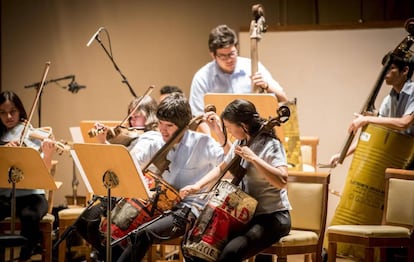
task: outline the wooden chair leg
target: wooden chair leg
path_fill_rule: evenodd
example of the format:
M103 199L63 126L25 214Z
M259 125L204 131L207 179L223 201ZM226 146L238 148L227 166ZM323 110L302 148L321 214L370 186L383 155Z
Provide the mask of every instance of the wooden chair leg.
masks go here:
M335 262L336 260L337 247L337 243L335 242L329 242L328 247L328 262Z
M42 243L43 254L42 255L42 262L48 262L52 261L52 235L53 225L51 224L47 224L42 230L42 235L43 239L41 243Z
M277 258L277 262L287 262L287 256L278 256Z
M366 247L365 250L365 261L370 262L374 261L374 253L375 249L373 248Z

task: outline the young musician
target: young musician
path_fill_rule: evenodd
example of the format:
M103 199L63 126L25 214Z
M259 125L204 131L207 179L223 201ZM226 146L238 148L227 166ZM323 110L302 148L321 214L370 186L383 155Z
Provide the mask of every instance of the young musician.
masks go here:
M281 143L273 131L257 134L265 120L260 117L252 103L238 98L228 105L224 110L221 117L225 127L237 140L233 144L224 161L205 176L192 185L186 186L180 190L180 196L188 196L199 191L212 182L217 180L229 162L237 155L242 158L240 165L247 170L241 183L243 190L258 201L256 211L246 230L233 237L224 247L217 261L241 261L255 255L265 248L271 245L289 233L291 225L289 212L291 208L288 198L286 189L288 173L285 152ZM242 145L248 143L255 136L254 142L249 147Z
M128 120L128 127L137 128L143 132L133 140L128 147L129 150L141 167L145 166L150 160L152 155L142 153L148 151L155 152L159 150L165 143L158 128L158 119L156 115L158 105L155 99L150 96L144 96L140 102L140 98L135 98L129 103L127 112L128 116L135 108L134 112ZM100 231L101 218L106 215L106 203L107 199L103 197L100 203L94 205L83 212L80 219L75 223L76 229L87 242L93 246L94 250L93 256L101 260L105 260L106 248L102 243L105 237L103 232ZM95 129L103 129L104 132L100 132L96 137L102 143L110 143L106 140L108 128L99 123L95 123ZM112 255L115 259L124 251L119 246L115 246L112 251ZM114 201L112 206L116 206Z
M23 246L20 251L19 261L28 261L35 252L39 252L37 245L40 241L41 234L39 225L42 218L47 213L48 207L48 203L45 197L45 191L42 189L16 189L16 216L20 219L22 227L21 230L21 235L28 239L27 245ZM23 131L24 125L24 121L27 120L27 115L22 102L16 94L10 91L0 92L0 145L5 146L19 146L21 132ZM0 221L11 215L11 188L0 188ZM55 149L55 145L53 141L46 139L43 142L37 141L41 149L45 164L50 169L52 165L52 156Z
M157 104L156 100L150 96L147 95L143 97L134 98L128 106L128 110L127 115L131 115L129 118L125 129L121 129L118 137L113 137L107 142L107 133L111 131L115 133L114 131L98 122L99 123L95 123L95 130L103 130L103 132L99 132L96 136L97 140L101 143L108 143L121 144L128 145L128 149L132 149L138 141L139 137L145 133L146 138L150 137L159 137L154 139L160 138L158 130L158 120L156 116ZM146 133L147 131L151 131L152 132ZM133 109L135 111L132 113Z
M226 25L219 25L210 32L208 43L210 54L212 60L197 71L192 80L189 99L193 115L197 116L203 114L204 110L204 95L208 93L252 93L252 84L263 89L267 92L275 94L279 102L283 102L287 101L287 97L283 89L266 68L260 62L258 65L258 72L251 76L251 59L238 56L238 39L235 31L230 28ZM208 129L204 124L201 129L207 132Z
M160 102L167 96L172 93L178 92L179 93L184 94L183 90L177 86L167 85L165 85L160 89L159 94L160 94L159 99Z
M224 155L222 147L212 138L202 133L186 130L183 135L176 144L171 144L172 148L169 151L166 158L170 163L167 169L161 174L163 179L174 188L178 192L181 188L194 183L199 180L210 170L223 160ZM141 261L150 246L154 243L160 243L165 240L174 238L184 235L187 224L187 219L191 219L198 215L197 205L200 205L197 197L191 196L184 198L171 212L153 220L146 226L140 228L135 235L131 237L133 244L126 249L118 261L131 261L131 257L136 261ZM168 142L174 135L176 131L187 126L192 118L191 110L188 101L182 94L176 93L172 93L160 102L157 112L157 116L159 120L159 128L164 141L168 144ZM136 154L152 155L158 153L154 150L137 150Z
M414 84L411 79L413 74L414 66L414 56L412 56L408 59L403 59L392 55L392 60L390 68L385 76L385 83L391 86L391 91L384 99L380 107L378 116L372 116L359 114L355 114L355 118L351 123L348 129L349 132L356 133L359 129L368 124L375 124L398 130L403 133L414 137ZM336 154L331 157L330 163L333 167L337 165L340 154ZM354 143L348 150L346 156L353 154L358 143ZM410 169L414 168L412 163Z

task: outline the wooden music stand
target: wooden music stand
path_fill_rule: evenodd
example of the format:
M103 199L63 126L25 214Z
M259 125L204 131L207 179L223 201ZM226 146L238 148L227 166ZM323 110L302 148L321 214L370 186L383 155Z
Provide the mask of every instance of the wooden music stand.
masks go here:
M16 189L37 189L56 190L57 186L52 176L49 172L45 164L38 151L32 148L26 147L12 147L0 146L0 188L12 188L11 199L11 235L14 235L16 218ZM11 258L13 261L13 252L10 253Z
M265 94L240 94L218 93L207 93L204 97L204 106L211 104L215 106L217 111L216 114L220 115L226 106L230 103L236 99L243 99L247 100L251 102L255 105L257 111L262 118L266 119L277 116L277 110L279 107L278 101L275 95L267 93ZM281 141L284 141L283 129L280 127L276 127L276 131Z
M74 143L74 149L81 165L88 179L94 193L98 195L107 195L108 199L107 204L107 222L106 255L107 261L111 262L111 201L112 195L122 197L142 199L149 199L150 193L149 189L145 181L145 179L139 166L134 160L127 149L121 145L97 144L90 143L84 144Z

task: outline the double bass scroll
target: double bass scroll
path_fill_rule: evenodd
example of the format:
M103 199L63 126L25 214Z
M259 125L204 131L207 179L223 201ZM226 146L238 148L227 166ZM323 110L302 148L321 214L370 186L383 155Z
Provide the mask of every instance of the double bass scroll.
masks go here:
M250 40L251 63L251 75L253 76L258 70L258 64L259 60L258 55L258 42L262 37L262 33L266 32L268 26L265 24L264 11L262 4L257 4L252 6L252 10L253 18L250 25L250 36L251 42ZM265 90L256 86L252 85L252 93L263 93Z
M374 114L375 108L375 101L378 95L385 77L392 64L393 60L397 58L402 59L407 59L410 55L411 51L409 50L414 42L414 18L411 18L406 21L404 26L406 30L409 34L401 41L393 51L388 54L383 62L383 67L377 80L371 92L361 110L359 114L368 114L366 113ZM351 145L355 135L354 133L350 133L340 154L338 161L339 164L342 164L347 155L348 150Z

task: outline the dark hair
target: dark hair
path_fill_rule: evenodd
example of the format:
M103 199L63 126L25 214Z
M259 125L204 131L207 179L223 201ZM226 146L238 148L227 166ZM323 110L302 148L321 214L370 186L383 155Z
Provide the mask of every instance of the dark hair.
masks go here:
M394 55L390 52L383 57L382 64L383 64L383 66L389 57L391 59L391 63L395 65L398 69L400 71L402 71L406 66L408 67L407 78L407 79L411 79L413 74L414 68L414 55L409 54L405 57L402 58L402 57Z
M228 47L232 45L238 46L238 39L236 34L235 31L230 28L226 25L219 25L210 32L208 43L209 48L210 52L216 54L216 50L222 48Z
M252 102L242 99L236 99L226 106L221 115L221 121L225 120L232 123L242 127L249 136L255 136L258 132L263 124L266 120L260 117L257 111L255 106ZM272 132L267 134L277 138L275 134L272 129ZM227 132L224 127L224 134L227 139Z
M7 101L9 101L13 103L18 110L19 112L19 120L24 121L22 120L27 120L27 114L22 102L18 96L18 95L11 91L4 91L0 93L0 105L1 105ZM5 125L4 125L2 121L0 121L0 137L4 135L7 131L7 129Z
M157 118L160 120L171 122L175 124L179 129L188 125L192 118L191 108L189 104L188 99L182 94L175 92L163 99L160 103L157 110Z
M160 89L160 93L161 95L175 93L173 92L183 93L182 89L176 86L166 85L164 86Z
M155 99L150 96L144 96L140 104L135 111L140 111L145 116L146 120L145 124L144 131L155 130L158 128L158 120L156 116L157 107L157 103ZM140 97L133 99L130 103L128 107L128 114L130 114L133 109L137 106L140 101L141 97ZM130 121L130 119L129 118L128 122L131 127Z

